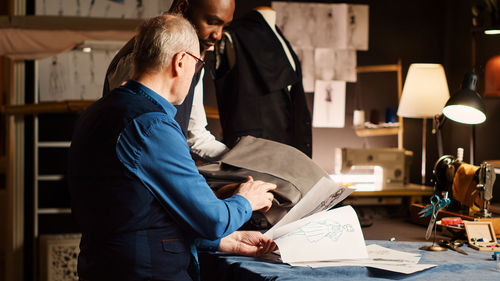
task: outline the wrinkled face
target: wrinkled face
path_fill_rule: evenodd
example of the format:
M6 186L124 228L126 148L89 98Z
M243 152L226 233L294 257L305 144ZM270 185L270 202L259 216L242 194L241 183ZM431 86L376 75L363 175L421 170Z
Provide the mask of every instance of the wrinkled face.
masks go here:
M200 44L201 51L203 52L214 45L217 41L221 39L223 27L232 21L235 7L234 0L198 0L190 6L186 14L186 16L196 28Z

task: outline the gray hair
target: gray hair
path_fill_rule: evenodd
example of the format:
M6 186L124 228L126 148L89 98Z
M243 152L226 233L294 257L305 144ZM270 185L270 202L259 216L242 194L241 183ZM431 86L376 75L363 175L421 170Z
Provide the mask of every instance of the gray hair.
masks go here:
M171 62L174 55L183 51L194 52L199 46L198 38L195 30L191 23L180 15L172 14L165 14L160 16L155 17L145 20L138 29L138 33L135 38L133 54L134 71L135 75L159 72L163 71Z

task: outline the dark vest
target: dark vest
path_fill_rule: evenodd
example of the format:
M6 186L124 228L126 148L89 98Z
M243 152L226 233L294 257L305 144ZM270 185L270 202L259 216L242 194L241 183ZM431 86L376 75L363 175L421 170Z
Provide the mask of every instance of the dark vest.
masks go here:
M121 132L130 121L144 113L160 111L159 107L140 94L133 94L123 86L110 92L87 109L80 118L73 136L69 157L68 181L72 202L72 213L81 228L82 234L78 264L78 272L84 280L149 280L167 276L173 280L190 280L187 269L191 261L188 243L185 236L179 227L140 181L123 167L116 154L116 143Z
M249 135L275 141L293 146L311 157L312 151L311 145L312 141L311 118L304 93L300 63L290 44L285 40L296 64L296 72L291 66L281 44L275 34L258 12L252 11L244 17L233 22L228 29L231 35L236 55L236 63L230 70L226 61L222 61L215 73L215 80L216 92L224 143L230 147L234 146L240 136ZM289 92L287 85L293 86Z
M200 74L195 74L192 81L188 94L185 99L183 103L179 105L175 105L177 111L175 119L179 124L181 128L184 135L187 136L187 132L189 120L191 113L193 101L194 93L194 89L200 78ZM135 41L135 37L134 37L126 43L115 56L111 62L107 70L103 88L103 96L111 91L108 79L108 75L116 71L116 68L121 59L132 54L134 46ZM128 67L132 68L133 66L131 65Z

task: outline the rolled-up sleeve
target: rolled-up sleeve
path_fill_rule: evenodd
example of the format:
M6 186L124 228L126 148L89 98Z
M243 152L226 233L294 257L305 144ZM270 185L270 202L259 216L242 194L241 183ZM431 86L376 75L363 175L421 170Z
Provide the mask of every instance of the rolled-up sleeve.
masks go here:
M217 198L199 173L192 159L185 139L177 123L165 113L153 112L142 115L131 122L120 135L116 148L117 156L127 169L141 181L144 185L161 203L165 208L178 222L195 236L213 241L212 246L221 238L235 231L251 218L252 210L247 199L239 195L222 200Z

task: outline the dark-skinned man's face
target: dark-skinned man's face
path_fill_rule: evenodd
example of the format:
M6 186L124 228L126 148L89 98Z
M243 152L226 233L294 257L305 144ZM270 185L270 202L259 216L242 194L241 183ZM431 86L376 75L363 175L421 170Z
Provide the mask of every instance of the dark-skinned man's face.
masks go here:
M223 27L232 21L235 7L234 0L197 0L190 4L188 10L185 15L191 22L196 27L200 44L202 55L209 48L213 46L217 41L221 39Z

